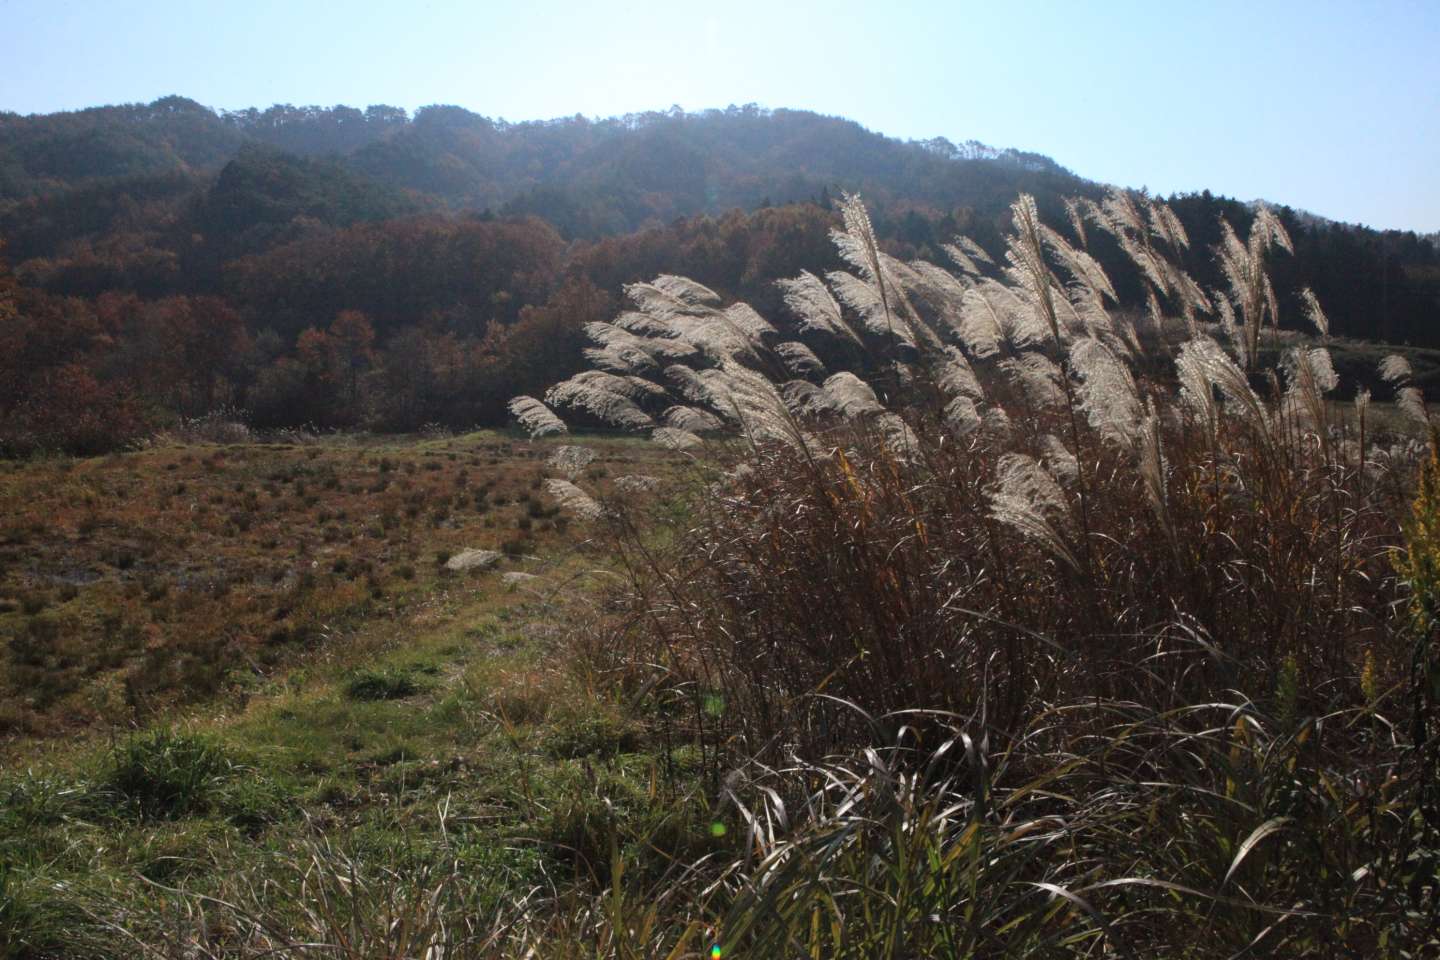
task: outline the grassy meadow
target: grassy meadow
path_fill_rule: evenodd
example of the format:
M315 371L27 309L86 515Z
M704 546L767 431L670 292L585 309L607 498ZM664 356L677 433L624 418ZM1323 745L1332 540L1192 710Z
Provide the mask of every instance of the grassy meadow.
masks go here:
M310 857L321 856L376 872L445 868L472 876L474 906L498 919L543 886L599 883L614 838L665 830L703 850L710 841L701 811L671 801L697 765L693 749L656 744L623 699L575 659L574 632L608 622L596 599L616 573L614 558L542 494L539 480L557 443L478 434L417 440L313 439L305 443L157 444L143 451L96 460L46 460L6 465L4 614L5 739L0 751L0 956L127 956L189 943L206 895L271 897L271 883L305 883ZM677 456L627 439L590 440L599 455L582 469L585 482L609 490L617 477L677 475ZM494 568L453 573L444 562L471 547L500 553Z

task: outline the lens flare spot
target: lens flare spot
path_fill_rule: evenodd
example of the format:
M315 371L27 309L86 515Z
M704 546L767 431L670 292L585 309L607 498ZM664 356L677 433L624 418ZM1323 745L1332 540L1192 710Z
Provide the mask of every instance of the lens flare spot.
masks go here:
M716 944L711 946L710 955L713 960L719 960L722 956L722 949L720 945Z
M727 826L722 822L716 821L711 824L709 829L712 836L718 838L725 836L727 832Z
M725 705L723 698L718 695L711 694L704 698L704 708L706 712L713 716L718 716L724 713Z

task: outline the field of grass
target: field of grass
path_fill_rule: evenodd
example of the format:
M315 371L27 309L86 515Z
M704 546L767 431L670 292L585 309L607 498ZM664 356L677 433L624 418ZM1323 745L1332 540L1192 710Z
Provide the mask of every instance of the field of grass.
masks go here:
M540 487L547 447L487 433L420 442L345 440L305 444L170 445L93 460L61 460L0 464L0 739L19 740L141 724L184 704L224 695L238 702L281 670L331 649L359 623L385 622L396 635L405 631L416 606L444 585L442 561L464 548L503 551L505 570L523 571L556 545L569 543L568 519ZM609 458L588 468L604 490L607 475L642 471L635 458L656 456L616 440Z
M306 883L307 864L323 855L381 878L387 871L463 871L479 922L503 922L518 901L562 888L603 886L615 844L658 872L671 852L706 853L713 844L703 808L679 799L696 779L696 751L654 736L655 717L642 715L575 657L577 629L600 635L614 620L594 600L615 576L614 558L589 540L591 531L560 516L536 479L556 444L472 435L416 442L321 441L307 446L164 447L106 460L8 464L4 702L10 705L0 799L0 946L0 957L118 955L194 939L204 895L231 900L245 890L273 905L271 884ZM604 490L620 475L674 475L678 458L657 448L599 439L584 482ZM497 569L452 574L441 561L471 546L505 553Z

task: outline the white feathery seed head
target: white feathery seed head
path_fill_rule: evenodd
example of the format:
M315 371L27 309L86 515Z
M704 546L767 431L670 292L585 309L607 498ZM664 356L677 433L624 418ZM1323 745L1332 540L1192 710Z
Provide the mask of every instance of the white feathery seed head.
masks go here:
M1093 427L1107 440L1124 445L1133 444L1142 414L1142 407L1135 382L1128 366L1105 344L1093 338L1076 340L1070 351L1070 366L1079 378L1078 391L1080 405Z
M582 520L591 520L598 519L604 511L599 503L572 482L561 479L550 479L545 482L547 491L565 511Z
M952 398L945 407L944 418L946 424L957 436L966 436L983 427L983 420L974 401L969 397L962 394Z
M1422 392L1414 386L1404 386L1396 394L1396 405L1399 411L1408 419L1418 425L1425 427L1430 427L1430 419L1424 400Z
M653 419L636 404L636 398L654 392L640 384L647 384L663 396L664 389L638 378L619 376L601 371L591 370L582 372L567 380L553 386L547 391L545 399L551 405L572 407L586 411L609 424L628 429L638 429L651 425Z
M1308 318L1322 337L1328 337L1330 329L1330 320L1323 310L1316 295L1308 286L1301 290L1300 295Z
M886 409L879 401L873 389L867 383L851 372L845 371L833 375L826 379L823 385L824 392L829 400L831 407L849 419L882 412Z
M972 367L962 352L954 346L947 346L944 351L944 359L937 364L937 385L949 396L963 395L978 401L984 399L985 393Z
M568 429L562 420L538 400L528 396L517 396L508 403L509 411L532 437L539 437L554 434L568 433Z
M663 425L697 434L717 431L723 428L723 422L712 413L699 408L681 405L668 407L663 413L661 417Z
M575 445L563 445L556 448L546 462L549 467L561 473L565 479L573 481L596 457L596 452L591 448Z
M1413 369L1408 359L1402 355L1393 353L1384 357L1379 364L1379 374L1386 382L1393 383L1408 381L1413 375Z
M1062 372L1058 365L1038 351L1026 351L1014 357L1001 361L999 367L1022 389L1030 403L1038 407L1053 408L1064 405L1065 395L1061 385Z
M859 336L844 319L842 308L823 281L808 271L803 271L798 277L775 281L782 292L784 303L800 321L802 332L815 330L847 338L858 344L862 342Z
M704 441L697 435L688 431L672 427L656 427L651 434L652 440L660 445L672 450L682 451L694 449L702 446Z
M814 374L822 374L826 371L824 364L808 346L798 341L779 343L774 348L775 354L779 357L789 371L798 376L808 376Z
M1079 472L1078 461L1074 453L1069 450L1063 442L1053 434L1046 434L1041 439L1042 458L1045 465L1056 478L1068 482L1073 482L1078 478Z
M1001 456L997 464L995 481L989 492L992 517L1001 523L1011 527L1027 538L1037 541L1049 549L1055 556L1077 570L1080 566L1065 540L1051 520L1051 516L1068 516L1069 508L1063 492L1053 477L1042 464L1026 454L1010 452Z

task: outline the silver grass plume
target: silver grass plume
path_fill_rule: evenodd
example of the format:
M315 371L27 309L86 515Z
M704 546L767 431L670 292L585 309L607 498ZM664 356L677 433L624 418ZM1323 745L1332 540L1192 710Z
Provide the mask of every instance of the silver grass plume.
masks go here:
M1379 364L1379 371L1381 378L1390 383L1399 383L1407 381L1413 376L1413 369L1408 359L1399 354L1392 353L1385 356Z
M1286 407L1291 414L1317 428L1323 427L1325 420L1324 395L1338 387L1338 379L1328 350L1322 347L1313 348L1300 346L1287 351L1283 366L1287 379L1287 388L1283 399ZM1327 436L1322 430L1321 437L1322 443L1327 442Z
M773 350L790 371L798 376L805 376L825 373L825 367L823 363L810 348L803 343L793 341L777 344Z
M860 271L866 284L872 287L887 326L894 327L891 290L887 289L885 271L882 263L878 242L866 209L858 195L844 193L838 205L844 225L844 231L832 231L831 238L842 258Z
M1008 358L1000 362L999 366L1023 391L1031 404L1039 407L1052 408L1061 406L1065 401L1065 394L1061 382L1063 373L1059 366L1038 351L1026 351L1012 358Z
M1217 420L1219 412L1215 397L1215 388L1201 350L1182 348L1175 361L1179 386L1179 405L1182 412L1192 420L1204 425L1213 426Z
M1131 262L1138 268L1149 294L1159 293L1176 306L1194 335L1195 329L1195 311L1207 313L1212 309L1210 301L1194 280L1157 246L1155 240L1165 245L1177 256L1189 246L1189 239L1178 217L1165 204L1113 187L1103 202L1091 208L1091 219L1114 237Z
M856 313L867 331L882 335L893 335L913 346L914 342L903 327L897 328L890 319L890 312L876 287L851 273L843 271L831 271L825 276L836 299Z
M1076 336L1086 336L1106 341L1115 345L1121 352L1130 353L1133 347L1119 335L1113 318L1105 308L1100 294L1085 283L1072 283L1063 298L1057 298L1057 305L1061 307L1067 328Z
M1105 344L1093 338L1076 340L1070 351L1070 366L1079 378L1078 399L1092 426L1107 440L1124 445L1132 443L1142 415L1142 407L1133 376L1128 366Z
M786 381L781 387L781 393L787 407L797 416L809 416L829 412L833 409L830 398L821 387L807 380L797 380Z
M982 427L984 422L974 401L968 396L961 394L948 401L944 411L944 420L948 427L958 436L966 436Z
M1293 255L1294 251L1291 239L1279 218L1269 206L1263 203L1258 205L1255 219L1251 229L1251 242L1255 242L1255 234L1260 233L1259 242L1267 247L1274 245Z
M675 405L665 410L660 418L666 426L696 434L718 431L723 427L722 421L711 413L702 409L680 405Z
M591 369L549 388L545 400L553 406L569 406L584 410L610 424L628 429L648 427L653 421L635 402L636 397L649 392L638 387L635 378L619 376ZM663 393L663 388L655 387Z
M1357 391L1354 401L1357 421L1359 425L1361 441L1359 447L1359 454L1363 459L1364 453L1363 443L1365 432L1365 425L1371 400L1370 390L1362 388Z
M1170 287L1169 274L1161 257L1158 253L1131 234L1124 233L1117 235L1117 241L1130 260L1141 272L1142 276L1149 284L1162 293L1168 293Z
M972 257L962 248L956 244L943 244L942 248L949 258L965 275L976 276L981 275L981 270Z
M747 305L736 304L721 311L710 304L719 298L707 288L681 277L665 276L652 283L637 283L626 286L625 291L646 319L642 321L628 314L614 325L632 332L642 330L678 339L699 348L716 357L725 357L745 353L754 354L764 333L773 332L773 327Z
M712 358L731 358L744 354L758 357L759 342L734 323L721 311L710 311L704 314L678 317L673 322L677 337L693 344Z
M1116 234L1124 233L1143 234L1146 229L1145 217L1130 191L1112 187L1099 205L1092 210L1095 220L1109 232Z
M1045 254L1046 236L1034 199L1028 194L1021 194L1011 208L1014 232L1007 241L1007 275L1030 295L1028 299L1058 346L1064 342L1058 313L1054 301L1058 285L1047 263Z
M721 398L712 392L710 385L691 367L681 364L675 364L665 368L665 376L675 384L676 389L687 399L694 403L704 403L718 407Z
M1182 345L1176 365L1191 364L1197 375L1214 387L1228 403L1238 408L1238 413L1263 435L1268 447L1271 428L1269 413L1249 384L1246 375L1220 346L1208 337L1198 337Z
M1136 324L1130 316L1121 315L1110 318L1116 337L1127 349L1132 356L1137 356L1145 352L1139 338Z
M639 308L639 312L650 318L652 323L660 325L660 329L674 329L669 327L677 318L703 316L713 312L713 307L704 303L682 298L653 283L633 283L625 286L624 291L629 299Z
M596 457L596 452L591 448L574 445L563 445L556 448L546 462L549 467L561 473L565 479L573 481Z
M597 520L603 513L601 505L572 482L561 479L548 479L546 483L547 492L558 502L562 509L583 520Z
M856 375L846 370L828 377L823 386L824 392L832 407L850 420L861 416L883 412L885 408L879 401L873 389Z
M1157 520L1170 543L1178 565L1180 557L1179 545L1168 506L1168 494L1165 463L1161 445L1160 420L1152 404L1147 404L1144 418L1138 426L1138 471L1148 500Z
M916 260L907 265L911 275L912 291L932 307L939 316L952 326L957 322L969 284L943 268L923 260Z
M606 324L593 324L587 326L609 327L604 336L608 342L602 347L584 349L584 355L595 365L608 372L623 374L647 372L659 366L659 361L677 359L691 356L698 351L694 344L679 339L649 338L636 336L619 327Z
M1178 252L1189 247L1189 239L1182 223L1178 217L1168 205L1152 200L1147 209L1151 234L1162 239Z
M1119 301L1117 295L1108 277L1098 262L1088 253L1073 246L1056 231L1042 223L1039 227L1042 239L1046 246L1076 282L1081 283L1113 302Z
M668 320L640 310L623 311L614 319L613 325L637 335L645 336L676 337L677 332L673 324Z
M1215 302L1216 309L1222 330L1236 355L1247 370L1251 367L1255 359L1249 353L1250 345L1243 329L1238 323L1231 303L1227 297L1219 294Z
M950 396L960 395L977 400L984 399L985 392L966 357L959 349L953 346L947 346L944 351L944 359L938 364L936 380L938 387Z
M1012 422L1006 410L998 405L988 405L981 416L983 431L998 437L1006 436L1011 432Z
M1418 425L1426 427L1430 427L1430 420L1421 390L1413 386L1405 386L1398 391L1396 397L1396 406L1403 415Z
M1300 294L1308 318L1318 331L1322 338L1328 338L1330 330L1330 320L1323 310L1315 294L1309 287L1304 287Z
M1273 288L1265 268L1266 253L1275 245L1293 254L1293 246L1283 226L1268 207L1260 205L1246 242L1242 243L1227 220L1221 219L1222 239L1215 251L1218 262L1229 286L1229 296L1239 311L1247 346L1242 354L1248 370L1258 355L1259 337L1267 317L1274 326L1278 321L1278 307Z
M738 423L753 441L768 440L780 441L798 449L810 449L814 439L800 428L778 388L766 377L733 360L726 360L717 368L700 371L695 377L717 411Z
M862 282L872 288L873 296L878 302L886 329L912 344L921 340L938 343L933 333L922 321L906 295L904 277L909 268L881 251L868 214L858 195L843 194L839 207L845 227L844 231L832 231L831 238L842 258L860 271ZM845 294L837 290L841 300L846 300ZM833 285L835 278L833 273L830 277Z
M1044 341L1049 335L1048 328L1027 300L1022 298L1018 291L987 277L966 292L956 332L973 355L979 358L986 358L1001 352L1003 346L1023 347Z
M878 415L874 422L881 431L890 450L899 457L914 456L920 447L918 438L903 418L894 413L885 412Z
M956 237L955 244L976 261L987 265L994 266L995 262L988 252L977 243L970 238L962 235Z
M1028 455L1012 452L1002 455L997 464L996 479L989 493L992 518L1017 530L1021 535L1039 542L1045 546L1058 558L1077 570L1080 566L1071 550L1050 519L1051 515L1068 515L1068 505L1058 484L1044 466Z
M862 343L860 337L845 320L840 305L822 280L807 271L803 271L797 278L775 281L782 293L785 304L801 322L801 331L817 330L834 335L848 338L858 344Z
M627 374L644 372L656 366L654 358L644 351L626 346L609 346L601 348L585 348L582 352L583 356L595 367L610 373Z
M763 335L777 333L776 329L747 303L737 302L719 312L724 320L740 331L750 340L758 343Z
M1071 227L1082 248L1088 248L1088 240L1085 228L1085 209L1083 205L1086 201L1082 199L1067 197L1064 201L1067 217Z
M600 347L612 347L638 350L652 357L676 359L693 355L697 351L695 346L670 336L643 336L617 324L593 321L584 325L585 334Z
M1044 464L1056 478L1069 482L1073 482L1078 479L1079 473L1078 461L1074 453L1070 451L1060 439L1052 434L1046 434L1041 439L1042 456Z
M508 410L528 433L533 437L568 433L568 429L562 420L558 417L540 401L528 396L518 396L509 401Z
M866 208L857 194L844 193L838 205L844 225L844 231L832 231L832 238L843 257L854 266L861 270L867 281L878 286L882 284L884 277L878 242Z
M857 314L865 328L877 335L894 337L912 347L916 346L915 339L906 326L893 323L892 314L879 288L863 279L845 271L831 271L825 276L838 300Z
M652 282L655 287L682 301L694 304L718 304L721 299L719 295L707 287L686 277L671 275L660 275Z
M694 449L703 446L704 441L697 435L688 431L672 427L656 427L650 435L653 441L671 450L682 451Z

